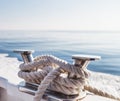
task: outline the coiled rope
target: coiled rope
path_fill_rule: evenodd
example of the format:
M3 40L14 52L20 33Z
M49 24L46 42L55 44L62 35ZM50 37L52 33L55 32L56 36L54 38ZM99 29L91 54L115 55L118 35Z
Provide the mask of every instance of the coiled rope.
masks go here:
M48 89L54 91L60 92L67 95L71 95L78 94L84 90L85 89L96 94L107 97L118 100L120 101L120 98L117 98L112 95L106 93L96 89L96 88L91 87L86 84L86 79L88 78L89 74L87 71L88 70L83 69L82 66L76 66L58 58L51 55L42 55L44 56L39 56L35 58L33 62L21 64L20 66L20 70L22 71L19 71L18 76L22 78L26 81L28 82L35 83L39 84L38 90L35 94L34 101L39 101L41 100L43 95L47 88Z

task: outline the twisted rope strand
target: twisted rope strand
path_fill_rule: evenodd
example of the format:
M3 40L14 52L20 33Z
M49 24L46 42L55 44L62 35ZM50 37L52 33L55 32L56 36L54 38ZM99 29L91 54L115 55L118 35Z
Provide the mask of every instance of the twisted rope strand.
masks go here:
M59 75L60 75L61 72L59 70L61 69L58 68L54 70L48 73L48 74L41 83L39 87L38 86L38 90L35 95L34 100L35 101L40 101L41 100L44 93L48 87L51 81L52 83L53 79L57 78L55 77Z
M120 98L119 98L107 93L108 92L105 92L94 87L87 85L86 86L85 84L84 89L89 91L90 92L94 93L94 94L106 97L116 100L120 101Z

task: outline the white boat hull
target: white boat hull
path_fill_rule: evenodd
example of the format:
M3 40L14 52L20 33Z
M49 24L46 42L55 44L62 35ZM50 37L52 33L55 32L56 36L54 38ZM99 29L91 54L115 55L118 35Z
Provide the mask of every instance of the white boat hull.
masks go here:
M6 80L2 78L0 78L0 101L33 101L33 96L29 94L21 92L18 90L18 85L15 85L10 83Z

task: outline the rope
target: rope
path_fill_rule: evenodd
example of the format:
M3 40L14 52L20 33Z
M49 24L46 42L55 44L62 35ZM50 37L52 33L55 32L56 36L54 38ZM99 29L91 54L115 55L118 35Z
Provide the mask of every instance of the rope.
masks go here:
M53 71L48 73L48 74L41 83L39 87L38 86L38 90L35 95L34 101L40 101L41 100L44 93L48 87L49 85L53 80L54 78L55 80L56 76L60 75L60 72L57 71L61 70L57 68L57 69Z
M51 55L45 55L47 56L42 55L44 56L39 56L35 58L33 62L22 64L20 66L21 71L19 71L18 76L22 78L26 81L28 82L35 83L39 84L38 90L35 95L34 100L35 101L39 101L41 100L43 95L47 88L48 89L54 91L60 92L67 95L71 95L78 94L84 90L85 89L89 90L90 92L94 92L95 90L95 94L103 95L103 96L107 96L107 97L119 100L120 99L113 97L115 96L108 96L110 95L106 93L102 94L101 93L99 94L99 92L102 92L94 88L94 89L88 86L86 86L86 80L88 77L88 72L81 67L83 66L76 66L58 58Z
M97 95L102 96L116 100L120 101L120 98L116 97L115 96L103 91L91 86L87 85L86 86L85 84L84 89Z

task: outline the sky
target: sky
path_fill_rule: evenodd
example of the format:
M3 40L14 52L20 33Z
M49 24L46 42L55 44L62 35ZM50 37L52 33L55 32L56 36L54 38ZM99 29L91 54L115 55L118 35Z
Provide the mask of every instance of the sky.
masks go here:
M0 0L0 30L89 30L87 31L91 30L113 31L120 31L120 0Z

